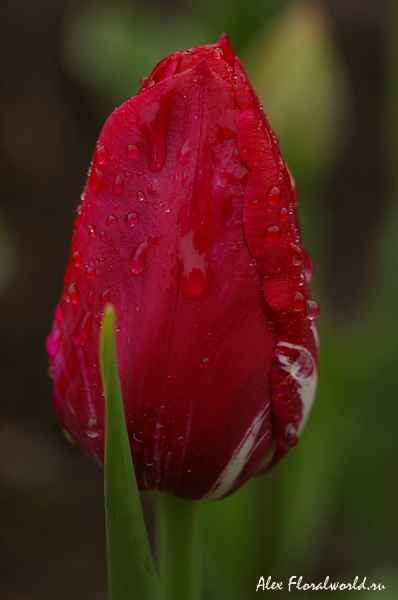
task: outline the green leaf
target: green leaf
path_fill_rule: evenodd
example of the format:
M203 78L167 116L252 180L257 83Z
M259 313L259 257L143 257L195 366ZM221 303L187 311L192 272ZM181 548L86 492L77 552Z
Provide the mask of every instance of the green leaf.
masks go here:
M123 404L117 367L115 347L115 311L113 306L107 305L105 312L100 344L101 369L106 402L105 476L104 485L107 543L109 600L131 600L136 597L142 600L160 600L162 596L148 541L140 499L135 477L127 431Z

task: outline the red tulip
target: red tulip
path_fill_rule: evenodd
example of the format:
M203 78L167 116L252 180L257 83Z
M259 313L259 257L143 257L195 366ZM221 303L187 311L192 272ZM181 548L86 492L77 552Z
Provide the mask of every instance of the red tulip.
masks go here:
M54 384L54 403L64 426L87 453L101 462L104 454L104 402L99 365L99 334L105 304L113 302L118 317L117 354L128 429L139 489L155 488L190 499L224 497L238 488L255 473L276 463L295 444L313 398L317 366L317 346L314 319L319 311L309 292L310 262L303 249L296 210L297 196L294 184L280 152L279 145L239 60L235 56L226 35L216 44L175 53L158 64L137 95L112 112L99 138L75 223L70 260L64 279L64 288L47 345Z

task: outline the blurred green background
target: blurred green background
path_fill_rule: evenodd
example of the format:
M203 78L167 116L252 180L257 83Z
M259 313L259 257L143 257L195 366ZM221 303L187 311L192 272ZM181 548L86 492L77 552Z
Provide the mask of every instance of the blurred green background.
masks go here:
M321 341L320 382L314 410L298 446L270 474L255 478L227 500L202 505L206 600L251 600L260 576L284 583L284 591L264 592L281 598L312 597L318 592L287 592L288 577L302 575L305 582L363 580L383 584L387 589L372 594L372 598L398 599L398 370L396 366L398 355L398 6L394 0L208 0L136 1L3 0L0 7L1 88L0 93L0 336L0 547L0 597L4 600L106 600L102 472L61 437L58 420L51 407L51 388L44 349L68 256L72 223L95 141L109 112L139 90L139 82L161 58L178 49L215 42L223 31L227 32L259 95L298 186L304 240L315 261L314 296L323 309L318 323ZM143 495L149 530L153 530L152 495ZM357 598L367 597L367 591L355 593Z

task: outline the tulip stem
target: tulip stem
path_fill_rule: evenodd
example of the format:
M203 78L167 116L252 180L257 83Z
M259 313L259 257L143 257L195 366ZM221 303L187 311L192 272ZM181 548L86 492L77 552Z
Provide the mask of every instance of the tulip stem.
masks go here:
M197 502L183 499L163 493L158 493L157 515L158 519L157 528L157 551L160 576L163 592L164 600L200 600L200 571L201 561L200 542L199 519Z

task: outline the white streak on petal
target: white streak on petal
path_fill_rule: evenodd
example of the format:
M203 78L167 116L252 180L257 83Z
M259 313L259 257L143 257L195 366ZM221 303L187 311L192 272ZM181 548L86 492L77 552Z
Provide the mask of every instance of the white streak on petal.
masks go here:
M299 433L302 431L310 411L314 398L317 382L317 364L315 359L308 349L304 347L286 342L279 342L276 347L281 349L277 354L281 367L298 383L298 392L300 396L302 404L302 420L299 429ZM294 360L287 354L283 353L282 347L295 350L299 353L298 357Z
M239 477L253 452L268 433L267 431L258 439L258 434L265 418L267 418L269 413L269 407L267 406L266 410L262 410L254 419L241 442L233 454L228 464L216 482L211 489L201 500L215 500L222 497L230 491Z

